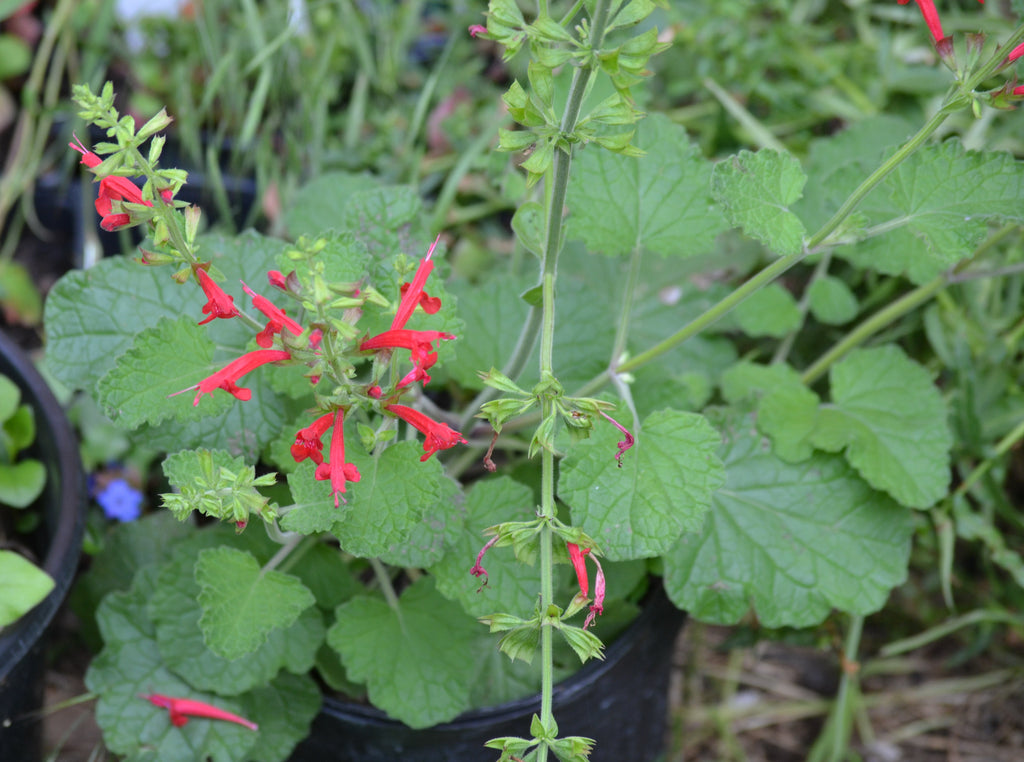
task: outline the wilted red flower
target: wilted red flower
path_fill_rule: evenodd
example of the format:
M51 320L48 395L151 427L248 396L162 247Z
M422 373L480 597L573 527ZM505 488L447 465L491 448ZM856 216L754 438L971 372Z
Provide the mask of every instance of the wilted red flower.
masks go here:
M176 727L182 727L189 721L189 717L198 717L232 722L243 726L251 730L258 730L258 725L240 716L210 704L192 699L172 697L160 694L140 694L139 698L146 699L156 706L168 709L170 722Z
M392 413L408 423L425 435L424 446L425 453L419 460L425 461L438 450L448 449L466 441L460 433L449 428L446 424L435 421L428 416L413 408L397 404L385 405L385 410Z
M597 616L603 613L603 604L606 593L606 581L603 569L598 558L590 553L590 548L581 549L577 543L567 543L570 560L575 571L580 589L579 595L584 599L589 596L589 580L586 565L586 559L588 555L598 568L595 580L595 594L594 601L589 608L589 612L583 626L584 630L592 624Z

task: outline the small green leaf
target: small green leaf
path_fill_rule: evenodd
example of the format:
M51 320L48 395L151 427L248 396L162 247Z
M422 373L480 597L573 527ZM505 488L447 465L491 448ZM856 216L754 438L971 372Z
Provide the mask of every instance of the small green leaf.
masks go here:
M224 547L201 551L196 563L195 578L201 589L199 601L204 611L199 623L210 649L227 659L237 659L253 651L261 645L270 631L290 627L303 611L315 603L314 596L296 577L273 570L261 570L255 558L243 551Z
M724 208L730 223L741 228L750 236L762 242L776 255L790 255L799 253L803 249L804 226L789 207L801 197L806 178L798 160L790 154L766 149L754 153L744 151L715 165L711 183L713 196Z
M0 577L3 581L3 591L0 595L0 629L17 620L43 600L55 586L54 580L45 572L17 553L7 550L0 550Z
M557 494L571 507L574 522L596 541L602 553L611 560L624 560L656 556L668 549L682 533L698 531L711 502L711 493L721 485L724 477L721 461L715 453L721 438L702 415L674 410L663 410L651 414L638 432L635 446L616 461L616 442L623 436L607 422L597 426L590 438L576 443L561 463Z
M810 310L816 319L828 325L841 325L850 321L855 317L859 309L857 299L845 282L838 278L830 276L824 276L814 281L808 289Z
M802 318L801 312L795 300L788 290L778 283L770 283L742 302L735 308L734 315L742 331L750 337L767 336L780 339L790 332L799 328Z
M729 413L714 418L725 439L720 452L726 465L727 483L713 495L714 505L701 532L684 535L665 556L665 586L672 601L703 621L730 625L740 620L752 605L760 622L767 627L811 626L823 621L833 607L854 614L871 614L883 605L891 589L905 580L913 525L910 512L864 483L842 458L820 453L796 466L779 460L756 431L753 416Z
M844 451L846 458L871 485L890 494L903 505L924 509L946 495L950 477L949 456L952 440L946 405L926 370L909 358L895 345L856 350L831 369L831 404L820 411L813 437L815 446L832 452Z
M13 465L5 464L0 464L0 503L16 508L24 508L32 504L41 493L45 485L46 477L46 470L42 463L33 459L27 459Z
M20 390L15 383L5 376L0 375L0 422L5 422L13 416L20 403L21 395Z
M529 251L538 256L542 256L543 252L544 221L543 214L543 208L538 202L528 201L520 205L513 216L511 226L519 240Z
M351 678L366 683L370 700L393 717L414 728L422 728L452 719L467 708L470 691L478 669L474 661L466 658L473 645L479 625L458 606L437 593L431 578L423 577L403 592L395 609L378 598L360 597L341 605L337 610L337 621L327 634L328 644L338 652Z

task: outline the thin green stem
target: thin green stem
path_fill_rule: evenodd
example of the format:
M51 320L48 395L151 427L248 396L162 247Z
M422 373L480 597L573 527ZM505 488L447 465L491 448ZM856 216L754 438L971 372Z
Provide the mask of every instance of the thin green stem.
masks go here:
M897 319L910 312L929 300L947 285L944 274L911 291L882 309L860 324L804 371L801 378L805 384L811 384L827 372L830 367L848 352Z
M630 323L630 318L632 309L642 261L642 247L636 246L632 253L623 297L612 351L609 366L611 370L615 369L626 347Z
M956 90L951 90L944 100L943 104L918 132L880 166L852 192L829 221L806 242L806 249L814 249L825 241L849 216L864 198L894 170L920 147L942 124L952 113L967 105L968 99Z
M563 242L564 207L574 146L569 140L576 128L584 97L597 63L591 60L589 67L574 70L566 104L559 126L562 139L554 157L553 164L545 179L545 230L541 274L541 324L540 377L553 376L553 358L555 315L555 286L558 258ZM553 682L553 628L546 624L541 627L542 679L540 718L545 727L551 727L554 721L552 710ZM549 524L544 524L539 536L541 591L540 608L545 619L549 606L553 605L553 533ZM541 515L551 519L557 514L554 496L554 454L544 446L541 458ZM597 0L591 20L590 45L592 50L598 50L603 40L607 22L610 0ZM546 397L542 402L542 421L554 414L553 401ZM542 742L537 749L537 762L547 762L549 746ZM547 14L546 3L542 1L540 12Z
M1024 438L1024 419L997 443L991 456L976 466L953 493L953 497L961 496L967 493L995 464L1001 458L1015 445Z
M370 558L369 562L379 587L389 607L396 612L399 612L399 602L398 595L396 594L387 570L378 558Z
M832 251L825 251L806 285L800 300L797 306L800 314L800 322L797 328L789 332L777 348L771 360L772 364L777 364L785 362L792 347L805 322L807 314L810 308L811 288L816 282L827 275L832 256Z

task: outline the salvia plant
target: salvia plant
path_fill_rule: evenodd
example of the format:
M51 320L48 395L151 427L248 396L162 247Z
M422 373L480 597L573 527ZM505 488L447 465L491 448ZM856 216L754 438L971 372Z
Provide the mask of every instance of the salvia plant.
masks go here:
M140 128L114 108L112 88L74 91L82 117L107 133L108 142L71 145L99 182L96 209L106 230L144 226L149 236L135 259L114 257L63 278L47 301L48 366L58 381L88 391L115 422L166 453L167 507L177 518L212 517L202 530L154 519L156 538L129 524L114 544L135 573L97 611L104 647L87 674L108 748L130 758L282 760L307 731L321 700L313 668L329 686L358 694L414 728L449 720L469 707L539 690L540 710L523 733L488 743L501 760L585 760L601 740L561 735L552 706L552 687L572 662L602 657L602 639L632 613L652 572L675 604L702 621L730 624L752 614L766 627L813 626L837 610L849 615L845 655L854 662L862 623L906 577L913 530L920 517L967 522L973 509L950 487L953 438L948 398L888 330L960 277L998 275L1009 251L997 244L1024 219L1024 166L1005 153L965 149L957 138L931 139L955 112L1010 107L1024 96L1011 67L1024 50L1024 25L997 40L944 33L933 2L918 2L939 58L950 70L948 91L923 126L881 115L815 141L803 161L781 150L745 151L713 163L666 116L641 114L632 92L668 43L649 22L651 0L583 0L557 12L543 0L528 17L513 0L491 0L484 24L468 31L530 61L503 99L516 128L499 132L498 150L512 153L530 189L511 222L522 256L475 283L446 278L445 245L428 233L415 191L348 174L317 178L284 216L290 239L200 234L200 212L175 199L187 177L159 163L169 117L162 112ZM911 284L886 301L863 304L841 273ZM1023 435L1011 421L992 431L987 467Z

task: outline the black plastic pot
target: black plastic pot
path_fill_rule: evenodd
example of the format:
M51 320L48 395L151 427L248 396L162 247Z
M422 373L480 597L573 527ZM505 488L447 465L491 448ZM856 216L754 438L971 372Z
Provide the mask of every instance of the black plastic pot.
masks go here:
M641 614L619 638L607 648L604 661L593 661L554 688L554 712L561 736L578 735L597 739L592 762L651 762L664 750L668 683L675 638L687 615L675 608L659 586L649 597ZM374 708L327 698L308 738L293 752L292 762L493 762L500 753L482 746L488 739L506 736L528 737L531 717L540 710L539 698L528 698L465 713L451 722L420 730L411 729Z
M0 634L0 761L31 762L42 757L42 722L36 711L42 706L45 668L44 650L47 628L68 593L77 567L85 524L85 481L76 438L62 408L26 354L4 333L0 331L0 372L7 376L21 389L23 401L35 409L36 441L26 452L46 465L47 481L43 492L32 509L40 512L40 525L28 543L43 561L42 567L56 580L55 588L41 603Z

